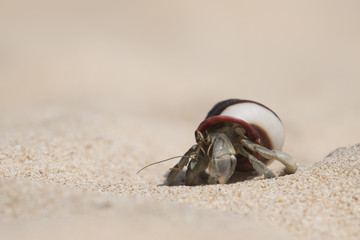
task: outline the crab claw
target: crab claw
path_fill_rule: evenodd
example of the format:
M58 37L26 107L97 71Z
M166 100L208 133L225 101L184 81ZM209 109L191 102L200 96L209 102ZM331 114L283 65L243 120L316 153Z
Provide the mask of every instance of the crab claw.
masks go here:
M213 145L213 149L210 161L209 172L211 178L215 178L217 182L222 184L226 183L233 174L236 166L237 160L235 156L235 150L233 146L228 138L225 134L219 134L215 138Z

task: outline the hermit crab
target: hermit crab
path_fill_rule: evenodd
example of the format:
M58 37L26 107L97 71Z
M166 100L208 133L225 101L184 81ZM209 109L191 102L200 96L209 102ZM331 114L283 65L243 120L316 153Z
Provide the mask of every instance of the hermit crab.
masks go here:
M207 183L226 183L235 171L255 171L259 174L263 175L268 179L276 176L267 166L275 159L285 165L285 172L290 173L294 173L298 170L298 165L295 159L288 154L281 151L284 141L284 128L279 117L269 108L260 103L254 101L238 99L229 99L218 103L210 110L204 121L200 124L195 132L196 144L189 149L175 166L171 168L166 180L168 185L174 185L179 181L177 177L178 173L186 166L185 179L185 185L195 185Z
M179 162L171 169L166 179L167 185L177 185L183 181L187 185L196 185L210 183L226 184L235 171L255 171L266 178L272 178L276 176L267 166L275 159L282 163L285 167L285 173L296 173L298 165L294 158L288 154L281 151L284 140L284 129L281 120L271 109L260 103L251 100L233 99L228 99L218 103L210 110L205 119L198 127L195 132L196 144L191 147L181 158ZM182 172L185 166L187 167L185 174L183 177L178 173Z

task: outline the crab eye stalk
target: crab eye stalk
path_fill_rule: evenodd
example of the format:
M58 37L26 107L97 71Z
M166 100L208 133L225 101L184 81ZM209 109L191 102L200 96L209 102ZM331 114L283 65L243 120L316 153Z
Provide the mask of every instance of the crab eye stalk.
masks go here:
M195 133L195 138L197 143L204 141L204 138L202 133L198 130L196 130Z

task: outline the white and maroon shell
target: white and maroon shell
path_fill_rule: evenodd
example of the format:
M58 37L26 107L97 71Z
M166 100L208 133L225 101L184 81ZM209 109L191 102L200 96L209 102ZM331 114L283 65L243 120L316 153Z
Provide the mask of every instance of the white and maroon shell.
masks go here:
M270 109L262 104L258 103L254 101L237 99L229 99L218 103L212 108L203 122L199 125L198 130L203 132L213 125L220 122L232 122L243 126L247 133L249 140L254 141L270 149L281 150L284 142L284 129L281 121L277 115Z

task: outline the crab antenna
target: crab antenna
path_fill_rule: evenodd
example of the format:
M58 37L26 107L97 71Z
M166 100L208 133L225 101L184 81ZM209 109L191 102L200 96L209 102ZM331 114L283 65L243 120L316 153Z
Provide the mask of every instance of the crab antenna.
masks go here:
M150 166L164 162L177 158L182 158L180 157L189 158L194 156L176 156L174 157L173 157L163 160L151 163L151 164L145 166L139 170L136 174L140 173L141 171Z

